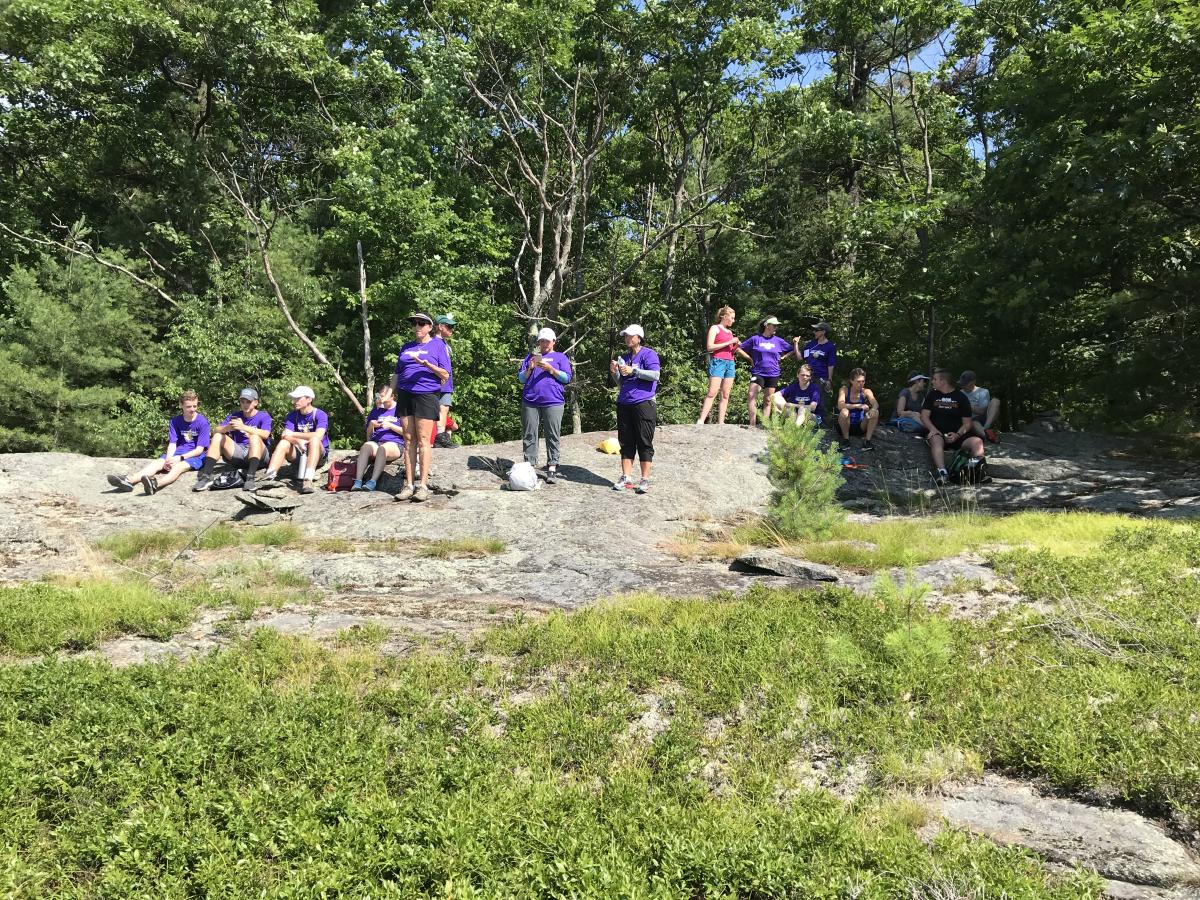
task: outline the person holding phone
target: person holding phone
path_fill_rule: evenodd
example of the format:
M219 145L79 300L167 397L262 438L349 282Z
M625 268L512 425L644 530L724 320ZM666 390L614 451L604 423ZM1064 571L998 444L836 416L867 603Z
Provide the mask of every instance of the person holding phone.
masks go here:
M649 492L654 449L653 442L656 425L656 393L660 375L660 362L657 353L652 349L643 345L644 331L639 324L631 324L620 333L626 345L626 352L610 362L610 373L619 385L617 401L617 425L622 471L620 478L613 485L613 490L620 491L632 488L640 495ZM632 467L635 454L640 461L640 481L634 486L632 476Z
M566 355L555 350L556 334L550 327L544 327L537 334L537 346L522 362L518 370L518 380L522 387L521 415L523 430L522 450L525 461L536 469L538 460L539 430L544 430L547 456L546 484L556 484L559 463L561 426L565 405L565 388L572 376L572 366Z

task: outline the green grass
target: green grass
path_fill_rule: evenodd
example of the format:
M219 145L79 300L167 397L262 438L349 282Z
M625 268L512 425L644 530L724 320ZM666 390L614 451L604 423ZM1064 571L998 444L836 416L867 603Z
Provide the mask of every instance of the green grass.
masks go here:
M442 539L429 541L418 550L418 556L429 558L477 557L503 553L506 549L505 542L497 538L466 537L468 538Z
M203 529L185 530L172 529L150 530L131 530L114 534L97 541L95 546L118 561L145 560L175 555L188 546L201 550L216 550L244 545L280 547L293 545L303 541L302 531L290 522L261 527L239 527L222 522Z
M89 581L77 586L34 584L0 588L0 649L17 654L41 653L59 649L79 650L93 647L100 641L123 634L136 634L161 639L167 638L191 620L197 604L194 599L183 595L167 595L141 582Z

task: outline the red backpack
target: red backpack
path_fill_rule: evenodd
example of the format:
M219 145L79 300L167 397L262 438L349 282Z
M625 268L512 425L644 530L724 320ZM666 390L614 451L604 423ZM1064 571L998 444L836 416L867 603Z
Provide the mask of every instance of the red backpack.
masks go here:
M328 474L326 489L331 492L344 491L349 491L354 481L356 469L356 461L353 457L336 461L330 464Z

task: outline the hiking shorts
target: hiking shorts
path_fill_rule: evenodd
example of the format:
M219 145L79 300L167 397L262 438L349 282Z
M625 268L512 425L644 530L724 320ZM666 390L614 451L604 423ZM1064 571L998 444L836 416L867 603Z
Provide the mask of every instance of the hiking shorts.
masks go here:
M182 464L187 466L194 470L200 470L203 466L205 458L204 454L199 456L193 457L181 460ZM165 454L160 456L160 459L166 460Z
M449 392L446 392L439 395L439 405L445 407L451 407L453 399L453 391Z
M232 449L228 453L228 460L233 463L239 465L246 464L249 460L249 444L238 443L234 442ZM260 464L265 464L269 461L270 448L264 441L264 447L262 455L260 459Z
M725 379L731 379L735 378L736 372L736 365L734 360L730 359L724 359L710 358L708 365L708 373L709 377Z
M617 404L617 427L621 458L631 460L637 456L641 462L651 462L654 457L653 441L657 416L656 404L652 399L635 404Z
M413 417L419 420L437 422L440 417L439 402L441 395L437 393L418 393L402 390L396 394L398 414L405 417Z
M750 380L752 384L756 384L760 385L765 389L775 389L778 385L781 376L772 376L752 375Z

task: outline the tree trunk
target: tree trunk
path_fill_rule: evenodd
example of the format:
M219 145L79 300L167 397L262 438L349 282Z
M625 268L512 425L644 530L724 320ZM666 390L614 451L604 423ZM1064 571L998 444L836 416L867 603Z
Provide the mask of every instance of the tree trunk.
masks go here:
M367 291L366 270L361 241L356 241L356 249L359 266L359 287L364 348L364 369L366 384L366 409L372 408L375 394L375 377L372 360Z

